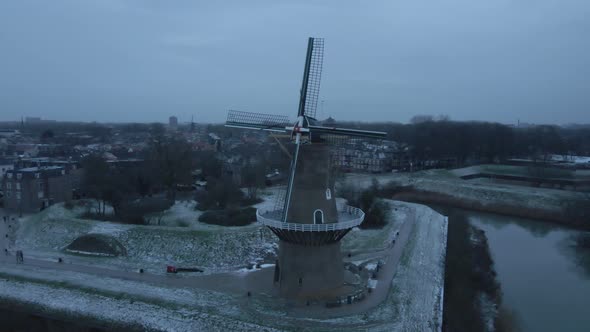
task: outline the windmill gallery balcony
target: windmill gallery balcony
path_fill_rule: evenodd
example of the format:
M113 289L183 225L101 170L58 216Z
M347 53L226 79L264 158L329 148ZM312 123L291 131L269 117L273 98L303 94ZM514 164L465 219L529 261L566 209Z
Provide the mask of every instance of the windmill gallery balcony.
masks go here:
M257 210L257 218L258 222L270 228L272 232L282 240L290 243L312 245L321 245L333 243L338 241L348 233L351 229L360 225L364 219L365 214L361 209L345 205L338 205L338 222L334 223L325 223L321 224L303 223L285 222L281 221L282 210L271 211Z

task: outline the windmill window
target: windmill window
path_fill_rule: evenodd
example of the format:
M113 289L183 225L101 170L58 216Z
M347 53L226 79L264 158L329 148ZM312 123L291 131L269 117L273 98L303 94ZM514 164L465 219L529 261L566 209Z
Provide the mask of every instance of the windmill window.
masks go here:
M323 224L324 222L323 210L318 209L314 211L314 224Z

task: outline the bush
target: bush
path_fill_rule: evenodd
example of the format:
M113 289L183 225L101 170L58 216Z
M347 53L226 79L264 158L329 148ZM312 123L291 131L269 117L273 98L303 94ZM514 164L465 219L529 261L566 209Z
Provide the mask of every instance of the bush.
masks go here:
M225 226L244 226L253 223L256 219L256 209L251 207L246 207L248 208L236 209L236 208L224 210L220 210L208 211L204 213L199 217L199 221L210 224Z
M349 205L360 208L365 214L364 222L358 227L363 228L381 228L386 225L389 212L389 207L387 203L378 198L381 189L378 183L374 180L370 187L360 192L356 192L353 187L349 185L341 187L339 191L339 194L346 199Z
M203 211L208 210L220 210L239 205L243 199L244 195L240 188L233 183L230 178L226 177L222 179L207 178L207 185L204 191L197 192L195 199L198 203L196 209Z
M89 211L81 215L81 218L85 219L89 219L107 221L129 224L144 225L148 223L144 216L149 214L164 211L174 204L172 200L156 198L145 198L136 201L123 204L119 207L119 211L118 215L94 213Z

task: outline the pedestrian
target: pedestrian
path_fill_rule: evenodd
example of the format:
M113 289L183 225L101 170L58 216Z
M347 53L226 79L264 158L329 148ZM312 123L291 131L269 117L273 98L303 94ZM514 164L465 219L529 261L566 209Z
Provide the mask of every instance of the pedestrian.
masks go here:
M16 255L16 260L17 264L23 264L24 260L23 254L22 250L17 250Z

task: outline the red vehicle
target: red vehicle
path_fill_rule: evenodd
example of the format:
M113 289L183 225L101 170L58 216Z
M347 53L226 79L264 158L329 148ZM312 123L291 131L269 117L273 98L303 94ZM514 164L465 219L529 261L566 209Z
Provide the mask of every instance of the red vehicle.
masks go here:
M166 269L166 272L169 273L177 273L177 268L174 266L172 266L168 265Z

